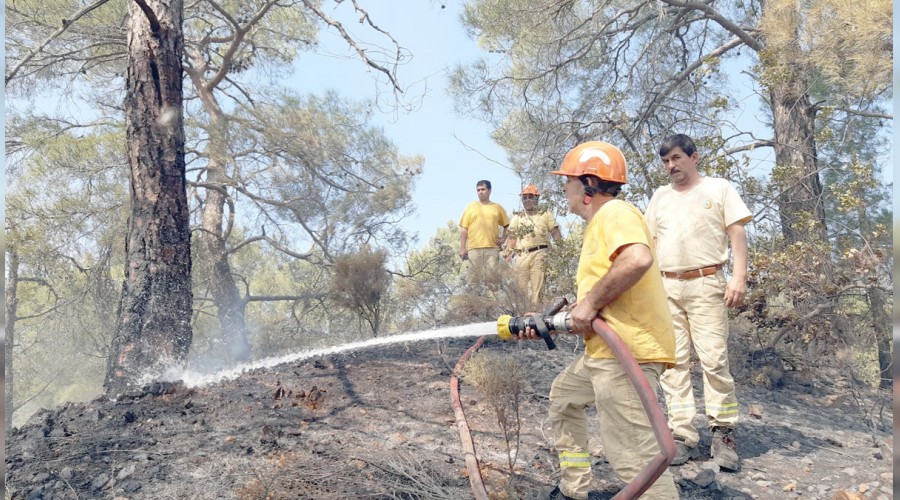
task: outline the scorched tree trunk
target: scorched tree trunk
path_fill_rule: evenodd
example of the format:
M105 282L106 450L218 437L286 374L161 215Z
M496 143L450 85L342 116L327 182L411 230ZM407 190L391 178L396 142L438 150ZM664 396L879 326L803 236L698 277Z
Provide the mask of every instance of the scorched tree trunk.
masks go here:
M129 7L127 46L127 83L125 101L127 154L131 184L131 208L126 237L126 269L117 322L109 357L105 385L107 393L114 394L126 390L140 380L142 375L161 371L184 361L192 340L190 321L192 300L189 218L185 186L184 138L182 106L183 0L134 0Z

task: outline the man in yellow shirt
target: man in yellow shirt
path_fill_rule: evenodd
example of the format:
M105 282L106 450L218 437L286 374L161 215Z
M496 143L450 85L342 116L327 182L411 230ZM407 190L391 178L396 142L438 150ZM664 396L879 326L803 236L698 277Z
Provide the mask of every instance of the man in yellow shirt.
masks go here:
M578 303L570 313L573 330L584 335L586 350L557 376L551 387L549 414L560 462L561 480L549 498L587 499L592 476L588 440L586 407L595 403L600 425L600 435L608 461L622 481L630 482L660 451L648 417L644 411L637 392L607 344L593 332L591 321L599 315L619 335L639 364L654 391L658 390L660 374L675 363L675 343L673 327L659 270L654 259L654 248L649 230L639 209L615 197L626 182L626 162L620 150L606 142L592 141L577 146L566 155L559 170L550 173L567 177L564 190L570 211L587 221L576 277ZM642 498L673 500L679 496L668 468L644 494ZM540 338L529 329L528 338Z
M513 268L521 286L528 294L532 304L540 304L540 295L544 285L550 239L557 241L561 238L559 226L552 214L548 211L538 212L539 192L534 184L529 184L521 191L521 196L524 212L514 214L509 227L509 237L507 241L507 261L514 259Z
M469 262L467 273L467 280L470 285L482 282L495 270L499 261L499 250L507 239L509 220L506 212L502 206L490 201L491 183L487 180L480 180L476 184L477 201L468 204L460 220L460 256L462 260Z
M697 167L699 156L694 142L688 135L676 134L666 139L658 150L671 183L658 189L652 197L645 215L657 248L657 256L676 332L676 366L663 377L662 382L669 414L669 425L675 439L677 452L672 464L679 465L699 456L699 433L693 422L696 412L690 370L692 344L702 366L706 421L712 437L710 455L723 470L737 470L740 465L734 433L738 418L738 405L733 377L730 372L727 347L728 333L728 307L739 305L745 296L748 247L744 225L753 217L733 186L725 179L700 176ZM726 281L722 266L727 262L729 240L733 256L732 277Z

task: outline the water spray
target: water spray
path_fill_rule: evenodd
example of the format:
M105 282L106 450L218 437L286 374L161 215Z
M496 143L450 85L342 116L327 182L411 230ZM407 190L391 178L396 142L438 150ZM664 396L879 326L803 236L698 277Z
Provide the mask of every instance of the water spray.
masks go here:
M572 329L569 312L560 312L562 308L575 302L575 295L569 294L555 299L545 310L541 315L521 316L515 317L508 315L502 315L497 320L497 333L502 340L507 340L516 338L530 327L538 332L545 342L549 350L555 349L556 345L549 332L553 331L571 333Z

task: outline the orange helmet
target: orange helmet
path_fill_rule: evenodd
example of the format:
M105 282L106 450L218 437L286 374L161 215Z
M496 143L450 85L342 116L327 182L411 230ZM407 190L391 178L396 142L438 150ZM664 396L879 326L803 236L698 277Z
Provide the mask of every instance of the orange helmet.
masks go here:
M523 188L520 194L520 195L524 195L528 194L536 196L537 196L541 195L534 184L529 184Z
M591 175L603 180L622 184L627 183L626 170L626 162L623 154L618 148L608 143L600 141L590 141L581 144L569 151L564 158L560 168L549 173L564 176L574 176Z

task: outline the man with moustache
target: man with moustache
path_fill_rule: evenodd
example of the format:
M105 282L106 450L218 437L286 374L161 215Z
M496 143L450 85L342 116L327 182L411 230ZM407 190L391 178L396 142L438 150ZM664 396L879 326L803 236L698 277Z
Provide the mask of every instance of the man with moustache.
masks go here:
M699 434L693 422L696 411L690 372L692 344L703 369L704 398L708 427L712 433L711 456L722 469L734 471L740 466L734 434L738 418L738 405L727 352L728 328L727 308L739 305L745 296L748 249L744 225L753 218L751 213L731 184L725 179L701 176L697 168L699 157L694 141L688 135L676 134L666 139L659 148L659 154L671 182L654 193L644 215L653 236L676 336L676 366L664 373L660 380L668 406L669 425L676 443L676 457L671 464L679 465L698 457ZM722 266L727 262L729 240L733 258L731 278L726 281Z
M510 223L507 244L507 259L508 263L515 256L513 268L523 290L528 294L532 305L540 304L540 297L544 284L551 238L557 242L562 238L558 223L550 211L538 212L540 194L535 184L528 184L520 193L524 212L514 214Z
M570 314L572 331L583 335L585 350L556 377L551 386L549 415L560 463L560 482L544 498L560 500L589 498L592 473L586 408L594 404L604 451L612 468L623 482L631 482L661 450L637 391L609 346L593 329L592 320L599 316L619 335L634 357L655 393L661 373L675 361L675 341L665 293L655 260L651 234L639 210L617 196L627 180L626 161L619 148L603 141L588 141L575 147L565 156L559 169L549 173L565 177L564 191L570 212L586 221L576 276L577 302ZM641 495L643 499L667 500L679 498L672 474L668 469ZM520 338L541 338L530 326Z

